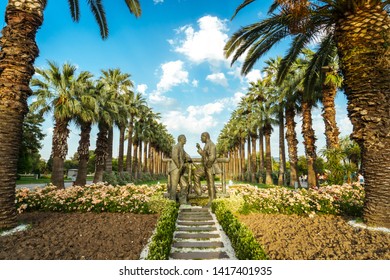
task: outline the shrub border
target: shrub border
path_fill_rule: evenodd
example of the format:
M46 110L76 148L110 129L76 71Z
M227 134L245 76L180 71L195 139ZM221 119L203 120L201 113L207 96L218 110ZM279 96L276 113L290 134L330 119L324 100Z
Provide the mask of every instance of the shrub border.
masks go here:
M228 236L235 251L236 257L241 260L267 260L268 257L261 246L257 241L253 235L253 234L245 225L241 224L238 220L228 208L225 203L224 199L218 199L213 201L212 206L212 210L215 214L220 224L227 235Z
M146 258L148 260L168 260L170 252L173 239L173 234L176 229L176 221L178 214L178 204L173 201L169 201L160 216L157 223L156 230L151 240L149 247L148 254Z

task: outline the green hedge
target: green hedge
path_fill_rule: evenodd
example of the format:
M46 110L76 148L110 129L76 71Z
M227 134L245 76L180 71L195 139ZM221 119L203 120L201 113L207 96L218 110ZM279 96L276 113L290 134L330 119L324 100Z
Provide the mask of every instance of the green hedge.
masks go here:
M251 231L245 226L241 224L228 208L225 203L225 199L218 199L213 201L212 206L212 210L215 214L217 218L223 229L229 238L235 251L236 257L241 260L264 260L268 259L266 254L260 245L256 240Z
M178 205L174 201L170 201L162 212L157 222L156 231L153 236L149 248L148 255L146 259L151 260L167 260L169 257L172 242L173 238L173 234L176 228L176 221L178 214Z

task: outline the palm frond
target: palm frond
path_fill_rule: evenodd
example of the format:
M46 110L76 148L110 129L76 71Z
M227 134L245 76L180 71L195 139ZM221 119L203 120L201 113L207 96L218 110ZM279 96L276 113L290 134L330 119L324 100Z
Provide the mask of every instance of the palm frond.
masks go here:
M140 17L142 12L141 10L141 6L140 5L139 0L125 0L126 3L129 9L129 11L137 17Z
M244 2L237 7L235 11L235 12L231 18L232 21L241 9L242 9L253 2L257 0L244 0Z
M316 81L318 76L321 72L321 68L324 66L328 66L337 54L337 48L334 39L333 34L330 34L322 40L320 45L316 52L313 56L308 66L305 77L304 86L306 92L310 92L314 91L316 85Z
M70 6L70 10L72 18L75 22L78 22L80 17L79 1L77 0L68 0L69 6Z
M89 0L87 1L94 16L99 26L102 39L106 39L108 36L109 32L104 9L101 0Z
M309 30L308 33L302 34L297 35L294 39L290 47L286 56L282 59L279 70L277 76L277 83L281 83L289 72L293 63L295 62L297 58L302 52L302 51L311 40L311 36L313 35Z

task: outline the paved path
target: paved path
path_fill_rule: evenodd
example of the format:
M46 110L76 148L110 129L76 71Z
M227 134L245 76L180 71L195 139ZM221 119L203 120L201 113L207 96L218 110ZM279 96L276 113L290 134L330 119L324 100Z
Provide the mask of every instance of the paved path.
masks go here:
M195 207L187 205L180 205L178 218L176 224L176 230L174 233L174 237L171 250L170 259L195 260L218 259L236 259L234 251L229 240L219 224L214 214L211 213L210 208Z
M39 187L44 187L48 185L49 184L43 183L39 184L24 184L16 185L16 189L25 188L34 189L32 188ZM64 185L65 183L65 188L70 187L73 185L73 182L65 182ZM91 181L87 181L87 184L91 184L93 182Z

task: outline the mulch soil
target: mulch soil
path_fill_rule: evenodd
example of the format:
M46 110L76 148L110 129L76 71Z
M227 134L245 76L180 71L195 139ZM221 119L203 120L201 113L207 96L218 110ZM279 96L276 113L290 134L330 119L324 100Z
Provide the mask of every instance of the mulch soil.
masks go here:
M370 230L351 226L347 223L351 218L329 215L317 215L312 218L297 215L265 214L259 214L255 214L243 215L239 216L239 220L251 229L259 243L263 245L263 248L271 260L363 260L367 259L374 260L390 260L390 233Z
M0 260L28 260L32 259L45 260L78 260L82 259L95 260L111 259L112 260L124 259L134 260L139 259L141 253L156 226L158 215L154 215L123 213L68 213L32 212L19 215L19 222L32 225L30 229L9 235L0 237ZM323 259L334 260L358 260L362 259L385 260L390 260L390 234L382 232L352 227L346 218L330 215L319 215L312 218L294 215L268 214L239 215L239 220L252 230L256 238L263 247L271 260L319 260Z
M103 260L107 259L114 260L132 260L139 259L141 252L152 234L157 222L158 216L154 214L108 213L63 213L41 212L32 212L19 215L19 222L33 225L30 229L5 236L0 237L0 259L7 260L78 260L82 259L93 260Z

